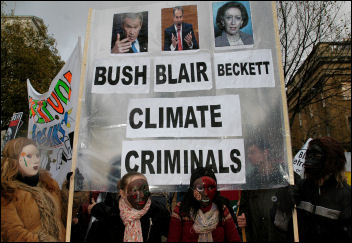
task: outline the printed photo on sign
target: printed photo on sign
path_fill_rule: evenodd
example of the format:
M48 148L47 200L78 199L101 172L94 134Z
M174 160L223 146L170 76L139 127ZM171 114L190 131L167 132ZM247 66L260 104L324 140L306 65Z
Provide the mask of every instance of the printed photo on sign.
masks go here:
M166 51L179 51L194 50L199 49L198 19L197 6L195 5L188 6L176 6L173 8L165 8L161 10L162 44L161 50Z
M215 47L229 47L234 48L251 47L254 43L252 25L251 18L251 14L249 1L232 1L230 2L215 2L212 4L213 10L213 18L215 41Z
M121 176L131 171L137 171L145 175L152 186L159 185L185 185L189 184L189 179L193 170L199 167L211 167L216 175L218 184L241 184L246 183L245 172L246 167L245 162L244 143L243 139L187 139L183 140L160 140L136 141L123 141L122 149Z
M217 89L230 88L252 88L275 87L274 71L271 50L269 49L255 49L257 50L239 51L230 53L230 52L225 55L222 53L215 53L214 56L215 78Z
M197 55L168 56L156 57L154 60L154 92L175 92L180 91L203 90L208 90L212 88L212 68L210 54L195 54Z
M145 12L132 13L128 13L114 14L113 21L112 33L111 44L111 53L115 54L128 53L135 53L148 52L148 12L144 11Z

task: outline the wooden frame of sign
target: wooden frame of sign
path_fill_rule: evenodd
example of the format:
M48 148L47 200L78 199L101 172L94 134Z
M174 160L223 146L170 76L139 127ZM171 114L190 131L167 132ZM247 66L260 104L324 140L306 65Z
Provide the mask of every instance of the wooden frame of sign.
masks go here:
M80 121L81 109L82 105L81 101L84 91L84 84L86 69L87 60L88 46L88 42L90 37L91 27L92 8L89 7L87 24L86 29L86 33L84 45L83 57L81 67L80 85L79 92L78 104L76 116L75 130L74 133L73 147L72 166L71 170L73 173L70 179L69 189L68 206L67 212L66 235L66 242L70 242L71 229L72 215L72 209L74 189L74 180L76 165L78 149L77 149L79 129L80 127Z
M282 58L280 48L280 39L279 35L277 17L276 6L276 2L272 1L273 20L274 24L275 34L275 39L276 47L278 62L278 66L280 79L281 89L281 93L283 109L284 122L286 135L286 142L287 148L289 175L289 183L294 186L294 179L292 157L292 152L290 134L290 130L288 116L287 101L286 97L284 77L282 63ZM296 208L294 208L292 215L293 221L294 239L295 243L299 241L298 229L297 214Z

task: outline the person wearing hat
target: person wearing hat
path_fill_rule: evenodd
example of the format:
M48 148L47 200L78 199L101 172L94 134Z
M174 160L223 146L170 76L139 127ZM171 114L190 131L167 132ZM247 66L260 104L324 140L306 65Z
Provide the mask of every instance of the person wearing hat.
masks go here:
M169 228L168 241L175 242L185 241L202 242L225 241L234 242L241 241L240 237L236 228L234 220L228 207L226 206L224 198L220 196L217 190L217 181L214 173L211 168L206 168L200 167L195 170L192 173L190 181L190 187L184 196L182 201L177 204L171 216Z

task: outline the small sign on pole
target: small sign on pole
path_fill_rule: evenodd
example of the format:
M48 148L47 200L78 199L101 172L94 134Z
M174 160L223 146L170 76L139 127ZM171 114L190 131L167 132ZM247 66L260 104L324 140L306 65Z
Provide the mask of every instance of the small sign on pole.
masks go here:
M293 166L294 172L295 172L301 176L303 179L304 171L304 166L306 151L308 147L309 142L313 139L311 138L309 138L304 145L298 152L295 156L293 162Z

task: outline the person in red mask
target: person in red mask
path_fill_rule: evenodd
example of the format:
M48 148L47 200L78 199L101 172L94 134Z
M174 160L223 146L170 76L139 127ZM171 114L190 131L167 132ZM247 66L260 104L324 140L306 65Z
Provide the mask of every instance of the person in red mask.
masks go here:
M199 241L204 242L223 241L236 242L241 240L230 212L224 202L224 198L222 198L217 190L217 181L214 172L209 168L200 167L195 170L192 173L190 181L190 187L184 196L182 201L177 204L172 214L170 221L168 239L169 242L178 242L191 241L195 242Z

